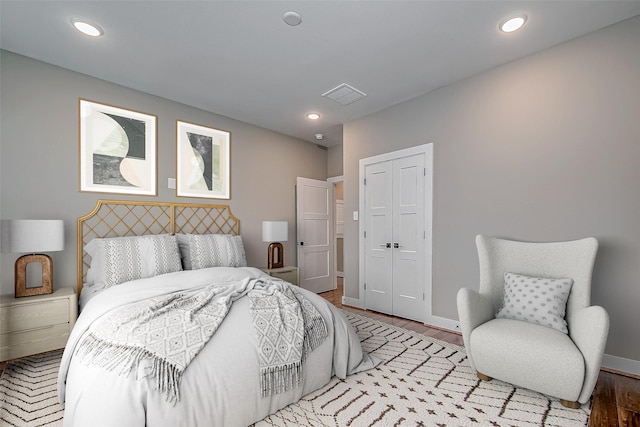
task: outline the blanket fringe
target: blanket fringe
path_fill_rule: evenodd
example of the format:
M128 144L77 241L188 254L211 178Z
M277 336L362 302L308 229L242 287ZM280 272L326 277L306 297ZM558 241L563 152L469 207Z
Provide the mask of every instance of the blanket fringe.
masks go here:
M280 394L300 385L301 380L302 362L294 362L286 365L262 367L260 368L261 374L261 396L266 397L275 394Z
M92 333L88 333L76 351L75 355L81 361L86 359L91 360L91 364L112 371L117 371L118 375L128 376L136 368L143 359L149 359L151 363L151 370L144 376L151 376L154 380L155 389L164 393L168 401L174 405L180 400L180 386L182 374L178 368L165 360L142 348L107 342L97 337Z

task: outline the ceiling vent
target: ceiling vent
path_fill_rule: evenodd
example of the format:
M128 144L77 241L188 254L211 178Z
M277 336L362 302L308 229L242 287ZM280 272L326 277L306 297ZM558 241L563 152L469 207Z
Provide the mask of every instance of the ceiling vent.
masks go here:
M344 106L348 105L359 100L359 99L364 98L366 94L345 83L344 83L328 91L321 96L326 97Z

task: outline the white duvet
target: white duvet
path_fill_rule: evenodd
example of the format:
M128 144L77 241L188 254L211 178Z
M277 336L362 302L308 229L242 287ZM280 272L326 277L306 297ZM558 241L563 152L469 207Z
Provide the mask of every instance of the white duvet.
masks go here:
M376 364L362 349L355 332L342 313L323 298L305 290L298 288L316 307L326 321L328 335L324 342L308 355L303 366L301 386L284 393L261 397L258 353L256 349L256 335L249 310L248 298L244 297L234 302L226 317L214 335L184 371L180 390L181 399L175 405L168 403L164 394L154 388L151 381L134 372L127 376L95 366L88 366L73 357L76 347L92 322L116 307L143 299L212 283L232 283L248 278L257 278L266 274L255 268L220 268L183 271L125 283L108 289L93 297L84 308L75 325L64 352L58 379L59 400L64 404L64 426L151 426L219 426L224 427L247 426L298 400L303 396L326 385L333 375L343 378L353 373L372 368Z

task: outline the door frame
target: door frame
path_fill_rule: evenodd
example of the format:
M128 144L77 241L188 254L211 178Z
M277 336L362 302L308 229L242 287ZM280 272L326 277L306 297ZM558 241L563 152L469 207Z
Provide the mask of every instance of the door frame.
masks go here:
M334 224L332 236L332 240L333 244L332 248L333 254L332 253L333 273L333 283L334 289L337 289L337 277L338 279L337 271L337 245L336 247L337 237L335 224L336 212L335 213L336 205L336 193L335 188L337 183L341 182L344 183L344 175L332 177L326 179L328 183L332 184L333 188L333 204L332 202L333 216Z
M363 216L365 212L365 194L364 183L366 166L378 163L421 154L425 155L425 211L424 215L425 237L425 256L424 315L425 323L432 319L432 291L433 223L433 142L421 145L378 155L359 160L359 211ZM366 245L364 236L366 223L363 218L359 218L359 291L361 307L366 307L364 283L365 275L365 255Z

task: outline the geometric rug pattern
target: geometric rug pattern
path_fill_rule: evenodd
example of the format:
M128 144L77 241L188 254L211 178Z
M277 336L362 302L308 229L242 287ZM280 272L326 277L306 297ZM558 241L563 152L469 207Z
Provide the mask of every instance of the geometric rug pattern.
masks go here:
M464 348L352 313L343 311L357 331L365 351L384 361L375 369L350 376L343 380L335 378L328 385L257 423L254 427L277 426L352 426L356 427L375 426L506 426L529 426L568 427L588 425L590 409L588 404L576 409L567 409L560 404L559 400L496 380L480 381L469 366Z
M59 350L14 360L7 364L0 380L0 426L58 426L62 424L63 411L57 400L57 377L63 350Z
M496 380L480 381L468 365L464 348L352 313L343 311L355 328L365 350L383 361L377 368L350 376L343 380L333 378L328 385L257 423L255 427L279 426L356 427L412 426L437 427L466 426L511 427L563 427L588 426L590 408L589 403L575 410L565 408L556 399ZM63 350L17 359L8 363L0 380L0 426L61 426L63 410L57 401L56 380Z

